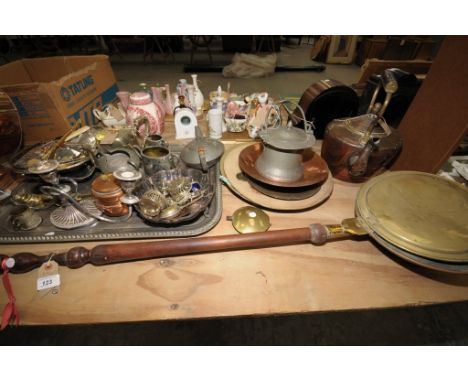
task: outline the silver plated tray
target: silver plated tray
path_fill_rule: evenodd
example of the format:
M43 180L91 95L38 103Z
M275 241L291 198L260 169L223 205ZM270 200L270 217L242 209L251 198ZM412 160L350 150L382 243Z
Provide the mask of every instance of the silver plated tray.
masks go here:
M214 187L214 195L207 209L192 220L171 225L157 224L152 224L143 220L136 211L133 211L131 218L125 222L113 223L99 222L91 226L83 227L71 230L62 230L51 224L49 216L54 207L36 211L43 219L43 223L35 229L30 231L15 231L9 220L10 213L16 206L7 200L0 204L0 243L33 243L107 240L160 238L197 236L211 230L220 220L222 213L222 191L219 179L219 164L210 168L208 176ZM79 184L79 192L87 193L90 189L91 180ZM181 152L181 146L170 146L171 151L177 154Z

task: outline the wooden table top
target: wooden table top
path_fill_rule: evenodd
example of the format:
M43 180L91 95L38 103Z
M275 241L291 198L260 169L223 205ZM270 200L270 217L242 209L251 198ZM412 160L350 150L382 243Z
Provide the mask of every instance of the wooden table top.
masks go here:
M36 292L37 270L21 275L10 275L16 298L22 324L64 324L121 322L230 316L279 314L379 308L440 303L468 300L468 277L438 273L409 264L384 251L368 238L334 241L318 247L308 244L269 248L203 254L167 259L150 260L104 266L87 265L79 269L60 268L61 283L59 295L45 294ZM312 223L339 223L342 219L354 216L354 202L359 186L335 180L334 190L329 200L316 208L303 212L269 212L273 230L304 227ZM218 225L205 236L237 233L225 217L246 204L223 186L223 215ZM11 255L23 251L44 254L69 250L75 243L49 243L43 244L0 245L0 253ZM1 288L0 307L8 301L5 291ZM173 136L173 128L169 127L165 135L169 142ZM78 243L90 249L100 242Z

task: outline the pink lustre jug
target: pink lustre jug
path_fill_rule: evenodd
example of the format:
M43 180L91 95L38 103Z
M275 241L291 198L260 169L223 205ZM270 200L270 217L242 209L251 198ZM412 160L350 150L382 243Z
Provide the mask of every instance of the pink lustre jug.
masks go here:
M149 93L145 92L135 92L129 96L129 103L126 111L127 113L127 122L132 126L134 120L139 117L144 116L148 119L149 125L149 135L162 134L164 130L164 115L158 106L153 102ZM146 135L144 123L138 127L138 133L142 136Z
M153 101L156 105L164 117L165 114L166 116L166 110L164 100L162 95L162 91L166 90L165 89L164 87L151 87L151 89L153 97Z

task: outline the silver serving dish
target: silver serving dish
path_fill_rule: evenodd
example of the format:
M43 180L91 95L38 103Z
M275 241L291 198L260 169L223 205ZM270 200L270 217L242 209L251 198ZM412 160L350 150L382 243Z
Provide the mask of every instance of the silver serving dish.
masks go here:
M135 208L143 219L148 222L158 224L175 224L191 220L197 217L205 210L212 200L215 190L208 174L196 169L183 167L175 169L159 171L152 176L141 179L137 184L133 193L140 199L140 203L136 204ZM199 190L195 193L185 192L192 195L190 199L179 200L169 189L171 185L179 179L190 179L191 183L199 185ZM160 200L163 200L161 207L161 211L155 214L151 213L145 213L145 208L141 202L148 194L156 195L161 194Z
M50 158L57 160L59 164L57 170L60 172L75 169L85 164L92 159L89 153L79 145L66 143L57 149L53 158ZM13 157L10 161L12 167L16 172L24 174L29 174L28 168L31 167L31 162L40 160L41 157L56 141L51 141L46 143L34 145L25 149Z

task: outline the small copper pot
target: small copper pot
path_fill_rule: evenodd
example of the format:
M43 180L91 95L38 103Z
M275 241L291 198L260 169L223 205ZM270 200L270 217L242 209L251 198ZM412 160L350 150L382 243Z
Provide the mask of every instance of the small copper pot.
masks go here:
M100 176L93 180L91 188L95 201L96 206L108 216L116 217L126 215L128 212L128 206L122 203L120 199L124 194L117 181L111 173L100 175Z

